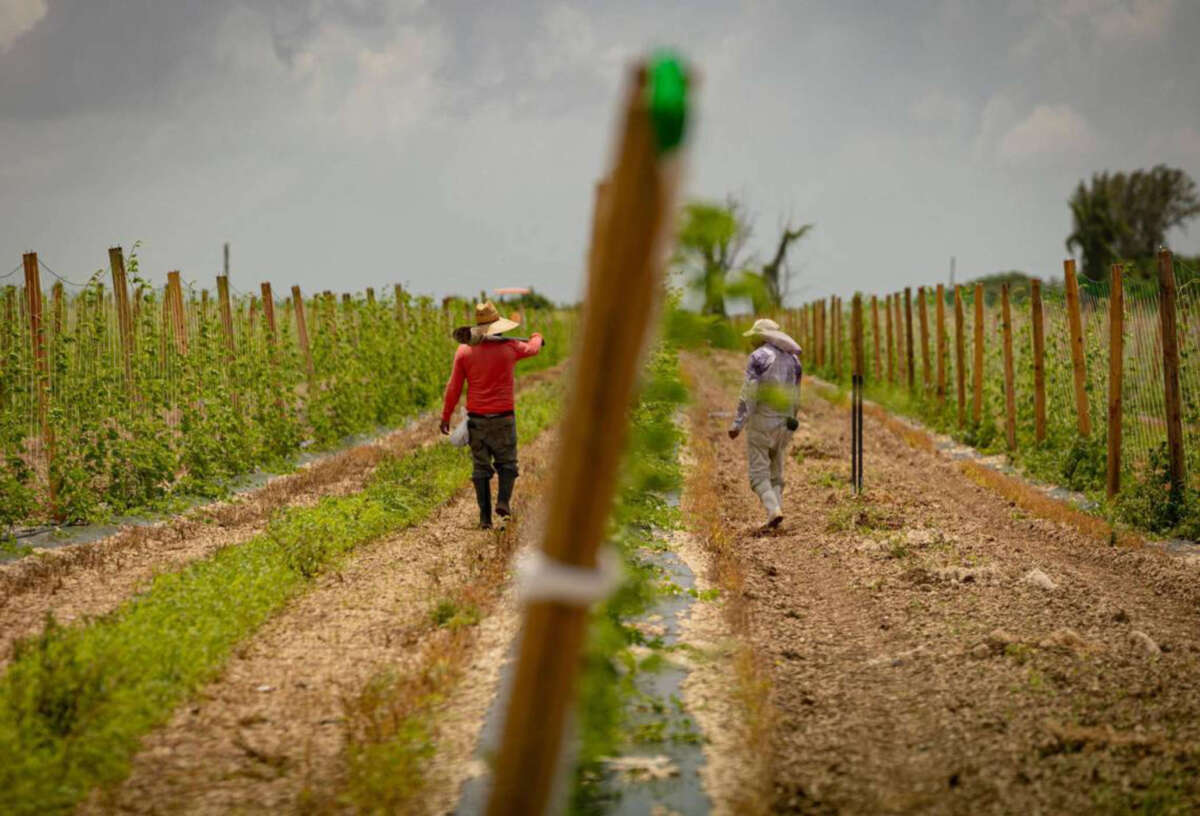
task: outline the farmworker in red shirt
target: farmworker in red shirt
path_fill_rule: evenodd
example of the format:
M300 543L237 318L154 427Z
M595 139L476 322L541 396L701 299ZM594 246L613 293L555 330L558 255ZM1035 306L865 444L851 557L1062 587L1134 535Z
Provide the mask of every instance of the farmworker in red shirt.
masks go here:
M514 409L513 370L518 360L539 354L544 342L540 334L534 333L528 341L506 338L502 334L517 327L519 323L502 318L490 301L475 306L476 327L470 333L479 339L476 344L460 344L456 352L450 378L446 388L440 430L442 434L449 434L451 416L458 403L465 379L467 386L468 437L473 461L473 479L480 513L480 529L490 529L492 524L491 478L494 471L499 478L495 509L497 515L503 519L509 517L511 496L518 474L516 425Z

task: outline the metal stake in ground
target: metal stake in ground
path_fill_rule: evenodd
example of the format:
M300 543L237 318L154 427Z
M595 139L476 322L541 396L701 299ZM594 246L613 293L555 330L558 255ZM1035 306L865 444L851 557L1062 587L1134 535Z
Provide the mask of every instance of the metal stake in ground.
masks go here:
M851 479L853 491L856 495L861 494L863 479L862 416L862 396L864 376L863 347L863 324L862 299L860 294L856 294L852 302L851 323L852 359L851 432L851 452L852 456L851 469Z

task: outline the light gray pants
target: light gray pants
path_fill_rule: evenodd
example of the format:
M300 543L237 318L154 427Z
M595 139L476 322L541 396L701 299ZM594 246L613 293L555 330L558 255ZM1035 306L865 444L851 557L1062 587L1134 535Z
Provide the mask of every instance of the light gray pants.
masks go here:
M784 487L783 473L785 459L792 436L783 417L755 415L748 419L745 426L750 487L759 497L770 518L780 514Z

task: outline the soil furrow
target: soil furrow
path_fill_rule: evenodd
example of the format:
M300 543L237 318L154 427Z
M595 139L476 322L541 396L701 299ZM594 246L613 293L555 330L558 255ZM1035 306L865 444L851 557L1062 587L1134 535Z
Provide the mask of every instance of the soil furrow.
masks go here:
M1066 525L1027 517L1010 502L969 480L956 465L925 450L915 450L872 418L866 419L866 496L857 500L848 495L848 410L806 397L788 474L785 529L777 536L753 535L762 513L747 484L743 444L726 441L718 472L728 525L739 530L755 646L772 658L773 702L779 714L773 740L776 811L785 812L1069 812L1129 808L1154 802L1187 808L1200 801L1195 771L1200 763L1200 572L1195 563L1149 549L1107 548ZM731 410L739 356L716 355L694 365L703 372L698 397L711 412ZM705 432L719 445L727 420L713 418Z
M440 635L452 637L456 663L469 678L455 699L467 704L464 711L438 710L433 740L437 749L413 812L438 811L454 801L458 785L469 771L470 754L499 669L474 656L478 651L490 660L502 654L517 624L511 601L500 598L503 575L514 534L479 532L473 491L464 489L425 522L392 538L360 548L340 570L326 576L239 649L219 677L174 713L168 724L146 738L129 777L114 791L97 791L82 812L174 813L293 812L307 808L341 810L336 794L345 786L343 755L347 707L382 670L403 676L420 670L430 649L447 648ZM431 617L438 600L454 596L474 581L483 613L498 602L499 610L465 636L436 627ZM547 432L522 450L516 509L525 517L534 513L555 434ZM491 588L482 591L477 584L483 575L491 576Z

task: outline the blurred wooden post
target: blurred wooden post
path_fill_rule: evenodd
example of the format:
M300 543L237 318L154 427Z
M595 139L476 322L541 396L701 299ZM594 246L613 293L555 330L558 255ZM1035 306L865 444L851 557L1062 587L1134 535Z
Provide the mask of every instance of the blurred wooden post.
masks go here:
M375 294L373 287L367 287L365 291L366 295L366 301L368 305L374 305L376 301Z
M1040 280L1034 278L1031 282L1031 311L1033 346L1033 363L1035 394L1034 406L1035 414L1035 439L1039 443L1045 440L1046 434L1046 408L1044 346L1044 329L1043 306Z
M892 297L890 294L886 296L885 305L885 315L887 366L887 377L889 384L895 384L895 354L894 341L893 318Z
M914 335L912 309L912 296L911 287L905 287L904 292L906 373L909 392L915 391Z
M124 367L126 388L131 391L133 387L133 369L132 365L133 345L133 337L132 320L129 302L127 281L122 248L113 247L108 250L111 276L118 322L119 338Z
M835 379L841 379L841 370L843 362L842 357L844 342L841 332L846 329L842 323L841 304L841 298L835 295L833 301L833 333L830 339L833 343L833 366Z
M894 313L893 320L895 328L897 377L899 383L904 384L907 380L904 346L904 326L902 310L902 297L900 292L895 292L893 296L893 307Z
M1086 364L1085 360L1079 290L1074 259L1066 259L1064 263L1065 289L1075 390L1075 396L1079 434L1085 437L1090 436L1091 426L1089 407L1086 389Z
M882 376L880 332L880 327L878 301L877 296L872 295L871 301L872 315L872 329L874 364L874 380L877 382L881 380Z
M832 296L822 302L822 350L823 362L832 375L836 367L836 343L834 334L836 330L834 323L836 311L835 306L835 297Z
M982 284L977 283L974 288L974 345L973 354L974 358L973 375L974 394L973 411L973 421L977 424L982 422L984 367L984 291Z
M55 281L52 287L52 315L53 319L52 332L55 342L61 338L64 322L64 287L62 281Z
M395 318L398 323L403 324L405 319L405 306L404 291L401 284L394 284L395 312Z
M311 382L315 374L305 315L304 303L299 286L295 285L291 288L292 299L297 327L297 337L304 358L307 375Z
M25 253L23 257L26 303L30 334L30 345L35 365L35 384L39 427L48 473L48 500L52 517L58 518L57 501L57 486L55 458L55 439L49 419L49 375L43 314L43 304L40 284L39 265L36 253Z
M820 364L823 370L827 366L828 362L828 348L827 335L828 313L828 300L822 299L819 304L820 308Z
M955 301L955 365L958 427L963 427L966 423L966 394L965 311L961 285L956 285L954 293Z
M168 304L175 341L176 351L183 356L188 353L188 342L182 297L180 275L179 271L169 271L168 276L168 285L166 297Z
M645 103L645 72L641 69L627 91L624 120L598 247L592 257L577 352L576 372L568 393L541 549L551 564L594 569L615 487L639 358L659 299L662 232L673 206L672 183L659 166ZM589 613L585 606L534 600L527 607L487 812L491 816L537 816L545 812L559 759L563 730L572 707L574 687Z
M936 287L936 366L937 370L936 393L939 404L944 404L946 395L948 343L946 328L945 303L945 290L944 285L939 283Z
M232 361L235 354L235 344L231 306L228 282L228 277L222 275L217 277L218 305L224 343L227 353L227 359Z
M276 346L277 338L277 328L276 324L274 299L271 284L268 282L261 282L260 289L262 298L263 312L267 327L268 332L267 336L269 345L272 349Z
M918 308L920 335L920 346L922 361L922 378L923 384L922 397L926 397L932 385L929 324L927 301L927 290L922 285L918 290Z
M1110 364L1107 426L1107 478L1106 483L1107 495L1111 500L1120 490L1121 472L1123 359L1123 326L1124 320L1122 266L1114 263L1111 268L1111 281L1109 303L1109 360Z
M1006 434L1009 451L1015 450L1016 446L1015 376L1014 371L1012 328L1009 285L1005 282L1002 286L1002 328L1005 386Z
M820 367L821 331L820 308L820 303L815 301L810 306L812 314L813 350L813 365L815 370Z
M823 301L819 300L813 303L814 317L814 364L817 369L823 368L823 355L822 351L823 341L823 336L822 317L821 312Z
M1177 494L1184 489L1186 482L1185 456L1182 429L1182 402L1179 377L1179 365L1180 359L1177 328L1176 285L1171 251L1161 248L1157 257L1159 280L1159 306L1163 362L1169 468L1172 487Z

